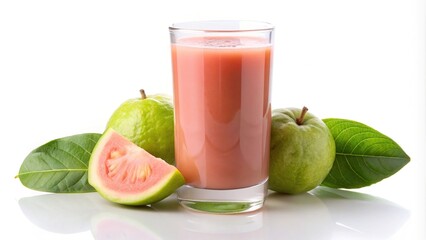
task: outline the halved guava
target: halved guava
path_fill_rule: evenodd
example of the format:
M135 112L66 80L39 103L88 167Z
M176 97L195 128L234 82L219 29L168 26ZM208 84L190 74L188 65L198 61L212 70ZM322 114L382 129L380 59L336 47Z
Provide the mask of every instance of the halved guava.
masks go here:
M161 200L172 194L178 188L184 184L184 178L175 166L169 164L163 160L155 157L130 141L109 127L104 133L97 143L93 151L89 162L88 173L88 182L106 199L113 202L128 205L147 205Z

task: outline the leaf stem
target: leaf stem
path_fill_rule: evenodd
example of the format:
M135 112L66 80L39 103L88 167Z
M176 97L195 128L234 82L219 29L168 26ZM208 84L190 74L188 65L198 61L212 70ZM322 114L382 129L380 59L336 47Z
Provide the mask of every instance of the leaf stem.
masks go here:
M296 123L299 125L303 125L302 124L304 120L305 114L307 113L308 109L306 106L304 106L299 117L296 119Z

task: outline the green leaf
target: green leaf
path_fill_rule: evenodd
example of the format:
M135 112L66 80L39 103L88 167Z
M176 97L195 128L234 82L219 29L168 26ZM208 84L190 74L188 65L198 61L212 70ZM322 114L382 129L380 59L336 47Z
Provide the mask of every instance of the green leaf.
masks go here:
M333 135L336 145L336 156L334 164L328 175L321 185L336 188L359 188L371 185L391 176L397 172L410 161L409 157L397 143L385 135L364 124L355 121L342 119L331 118L327 119L323 119Z
M31 189L45 192L64 193L89 192L93 192L96 190L87 182L88 167L88 163L93 149L101 135L97 133L86 133L66 137L53 140L35 149L26 157L21 166L17 176L23 185Z

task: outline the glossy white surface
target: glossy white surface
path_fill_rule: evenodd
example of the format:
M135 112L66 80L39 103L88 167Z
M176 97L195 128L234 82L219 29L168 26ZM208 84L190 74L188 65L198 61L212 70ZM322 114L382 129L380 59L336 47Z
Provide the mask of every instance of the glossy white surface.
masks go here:
M311 239L426 239L426 116L425 56L426 8L425 1L415 0L333 0L281 1L265 0L261 2L217 0L210 6L203 1L111 1L0 1L0 120L1 132L0 217L1 235L14 239ZM250 19L271 22L276 26L272 99L273 108L308 106L311 112L321 118L336 117L360 121L395 139L411 158L411 162L395 175L369 187L352 190L338 190L319 188L305 194L292 196L270 193L264 209L250 214L236 215L211 215L189 212L181 208L173 196L150 207L130 208L109 203L95 193L83 194L50 194L28 190L15 177L23 160L31 150L52 139L85 132L102 132L111 113L125 99L137 97L139 88L143 88L149 93L172 93L171 66L168 27L171 23L200 19Z
M311 192L295 196L288 196L271 193L263 210L245 214L233 215L218 215L198 213L185 210L178 204L175 195L149 207L132 208L124 207L109 203L99 197L96 193L67 195L55 194L46 194L21 198L17 202L24 218L33 225L32 228L37 228L54 236L91 235L96 239L284 239L387 239L399 231L410 217L410 211L390 201L365 194L325 188L318 188Z
M233 215L218 215L199 213L188 211L181 207L173 196L149 207L131 208L119 206L106 202L95 193L70 195L50 194L20 198L17 203L26 221L32 224L31 228L37 228L43 232L52 234L46 236L59 237L84 236L91 235L96 239L281 239L285 238L292 239L387 239L399 231L410 217L410 211L390 201L364 194L323 188L319 188L312 192L295 196L288 196L276 194L271 194L263 210L245 214Z

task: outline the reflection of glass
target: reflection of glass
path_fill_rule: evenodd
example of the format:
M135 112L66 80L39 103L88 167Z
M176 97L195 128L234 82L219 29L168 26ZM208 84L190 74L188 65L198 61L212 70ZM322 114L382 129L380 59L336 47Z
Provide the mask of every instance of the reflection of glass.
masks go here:
M33 224L52 233L73 234L90 230L96 239L106 239L110 236L127 236L127 239L230 239L234 240L245 239L350 239L387 239L397 232L409 217L409 211L391 202L365 194L319 187L308 193L293 196L273 193L269 194L264 208L260 211L236 215L214 215L185 211L179 206L175 195L149 207L126 207L107 202L96 193L84 194L49 194L19 199L19 204L22 211Z
M256 211L254 212L238 215L233 215L227 216L198 213L190 213L186 215L188 216L184 221L183 227L185 230L185 239L230 239L234 240L239 239L262 239L263 234L262 230L263 224L263 211Z
M136 216L130 217L126 215L121 215L114 213L109 212L105 213L101 213L96 215L92 218L92 233L95 239L100 240L125 239L129 239L158 240L163 239L153 231L146 226L145 226L143 221L140 221Z

